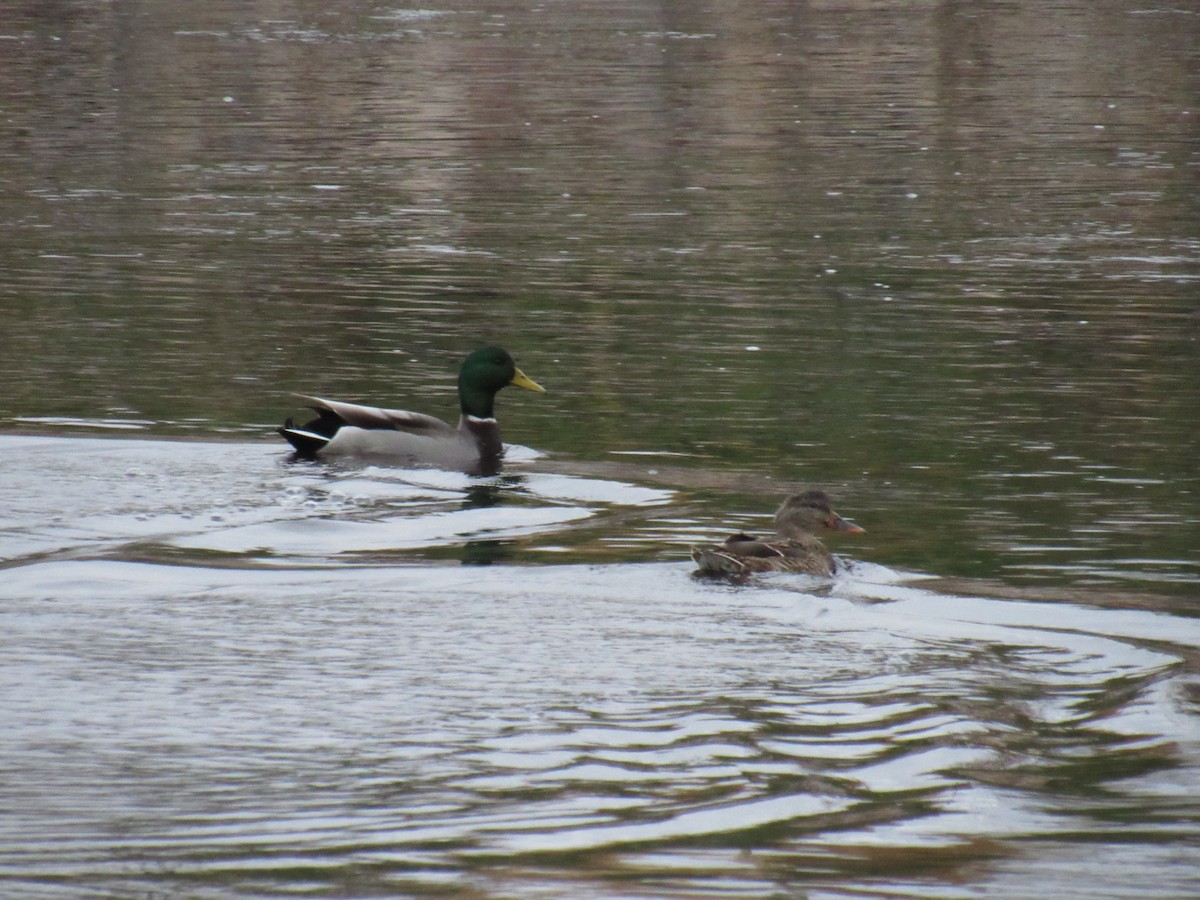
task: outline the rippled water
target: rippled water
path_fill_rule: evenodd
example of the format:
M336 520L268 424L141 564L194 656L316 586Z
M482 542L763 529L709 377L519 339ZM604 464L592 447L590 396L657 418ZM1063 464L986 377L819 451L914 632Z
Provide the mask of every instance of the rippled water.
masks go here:
M292 465L274 445L6 436L0 494L8 514L0 537L8 557L0 617L0 707L3 711L0 866L9 895L399 895L475 892L503 896L777 896L781 892L951 894L972 883L1004 896L1079 896L1182 896L1195 886L1197 805L1191 787L1200 771L1196 667L1200 625L1161 608L1104 609L1087 602L985 596L853 558L837 581L772 575L742 588L694 580L687 559L637 564L553 562L580 529L611 533L615 522L677 521L680 548L696 526L675 490L548 472L519 447L506 474L487 480L434 471ZM444 553L467 565L429 564Z
M11 2L0 25L0 460L0 892L6 896L832 896L1179 897L1200 893L1196 798L1200 568L1200 247L1194 176L1200 161L1200 15L1141 2L745 4L451 2L420 10L375 3L54 4ZM498 400L510 455L503 475L482 480L433 470L292 464L272 430L307 392L453 416L454 371L467 351L500 342L549 393ZM686 547L736 530L764 531L780 496L800 484L824 486L867 534L834 544L848 565L836 581L769 576L740 587L693 580Z

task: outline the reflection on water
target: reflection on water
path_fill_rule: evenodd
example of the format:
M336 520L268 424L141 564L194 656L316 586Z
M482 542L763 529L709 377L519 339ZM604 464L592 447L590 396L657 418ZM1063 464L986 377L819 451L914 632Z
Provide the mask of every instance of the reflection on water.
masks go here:
M652 451L681 466L745 476L747 489L713 499L716 515L759 514L777 503L777 483L836 487L877 524L871 539L891 564L1027 583L1156 581L1168 589L1197 582L1197 285L1200 257L1193 185L1197 140L1195 48L1200 18L1183 10L1055 1L1033 13L947 4L913 15L906 5L812 9L772 3L754 18L721 6L570 3L536 10L506 3L421 10L210 3L134 16L18 3L0 30L11 99L0 156L4 201L0 417L6 429L101 427L206 436L264 434L292 409L291 391L341 396L454 418L453 379L463 353L484 341L510 346L551 391L541 405L499 404L507 439L596 465L615 453Z
M1200 579L1197 169L1200 18L1186 7L1056 0L1024 9L998 3L720 4L450 2L430 9L318 3L95 4L22 0L0 22L5 105L0 122L0 459L0 609L1 877L14 894L454 894L763 896L806 892L1076 896L1080 893L1187 895L1196 875L1195 603ZM494 480L415 470L290 465L272 430L293 407L292 390L454 416L454 377L464 353L483 342L507 345L550 391L539 405L499 402L510 467ZM826 487L869 533L833 548L855 558L836 584L770 577L741 589L692 581L684 548L738 529L762 532L781 496L802 484Z
M647 896L762 895L848 885L920 894L945 878L994 885L1001 894L1027 894L1026 865L1038 865L1041 896L1077 896L1082 862L1103 847L1108 888L1140 891L1150 866L1157 896L1181 896L1195 876L1193 783L1200 760L1194 684L1200 630L1154 595L1124 595L1119 608L1004 592L992 597L852 558L837 580L771 574L741 588L695 579L685 547L706 528L681 492L586 475L540 472L536 459L489 480L444 471L295 465L273 444L3 437L6 576L0 607L0 757L3 761L0 871L14 894L119 896L153 890L207 894L499 892L628 896L627 877L657 885ZM639 531L671 546L668 562L652 563L573 562L619 532ZM1131 831L1172 855L1130 854L1124 842Z
M620 872L636 871L670 891L767 896L780 889L860 878L865 860L895 890L916 891L937 873L1032 854L1046 869L1046 895L1076 896L1081 858L1122 842L1129 827L1175 846L1176 861L1154 877L1159 896L1179 895L1194 872L1184 848L1197 810L1176 791L1195 776L1196 719L1181 706L1173 647L1194 649L1200 634L1155 613L1071 611L1071 628L1060 627L1061 607L946 596L852 579L815 595L786 584L736 591L697 586L681 565L515 568L501 581L479 582L477 568L248 571L64 562L27 566L8 586L5 659L28 691L9 706L4 758L26 776L6 781L5 868L13 885L193 888L273 893L301 888L332 893L482 888L522 893L548 878L579 878L583 891L620 897ZM1142 863L1111 864L1113 885L1132 887ZM1041 840L1079 848L1064 854L1039 854Z

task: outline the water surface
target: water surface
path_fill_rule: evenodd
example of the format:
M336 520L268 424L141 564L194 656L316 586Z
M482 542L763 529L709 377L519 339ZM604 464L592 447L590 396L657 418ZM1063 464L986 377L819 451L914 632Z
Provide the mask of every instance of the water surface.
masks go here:
M1066 590L1035 598L1010 587L957 585L863 560L848 541L837 580L781 575L738 586L695 580L681 548L712 530L677 490L543 470L517 447L506 473L487 480L433 470L296 465L273 444L4 436L0 446L11 463L0 482L6 555L0 681L4 773L1 870L13 894L122 896L147 890L198 895L419 895L431 893L628 896L631 878L650 896L873 890L920 894L966 880L1008 897L1028 893L1032 868L1044 895L1077 896L1081 868L1102 852L1107 896L1144 894L1146 865L1158 866L1153 893L1178 897L1194 887L1198 724L1195 691L1200 629L1167 596ZM621 531L676 548L664 562L618 562Z
M420 10L379 3L11 4L0 29L5 90L0 125L0 559L0 746L5 894L648 896L910 895L1181 896L1196 892L1196 601L1200 597L1198 121L1200 18L1184 6L1056 1L1025 11L1006 4L451 3ZM457 363L479 343L502 343L550 393L498 399L511 461L494 479L405 468L293 466L271 428L297 411L294 391L453 416ZM686 547L732 530L763 531L781 495L800 485L821 485L868 534L835 544L849 567L834 583L776 576L742 587L692 581Z

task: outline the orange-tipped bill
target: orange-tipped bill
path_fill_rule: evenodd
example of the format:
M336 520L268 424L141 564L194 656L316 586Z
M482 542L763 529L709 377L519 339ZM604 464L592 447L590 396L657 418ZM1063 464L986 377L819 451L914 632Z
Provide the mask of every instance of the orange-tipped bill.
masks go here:
M866 534L864 529L843 518L836 513L832 513L829 519L826 520L825 524L828 528L848 534Z

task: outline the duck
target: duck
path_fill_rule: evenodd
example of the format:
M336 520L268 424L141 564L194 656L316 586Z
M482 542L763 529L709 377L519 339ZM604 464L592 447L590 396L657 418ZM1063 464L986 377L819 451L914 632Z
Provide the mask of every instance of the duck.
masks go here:
M822 528L848 534L864 534L866 530L842 517L833 510L830 498L823 490L813 489L788 496L775 514L776 536L765 540L743 533L733 534L720 544L691 547L691 556L698 566L697 575L743 579L755 572L793 572L825 577L833 576L838 569L838 562L814 532Z
M395 460L476 474L497 474L504 452L494 409L496 393L509 385L544 394L545 389L522 372L506 350L492 345L475 350L463 361L458 377L457 388L461 414L456 428L437 417L410 411L373 407L303 395L299 395L318 416L300 427L290 418L276 431L290 443L299 459L313 460L341 457L387 457Z

